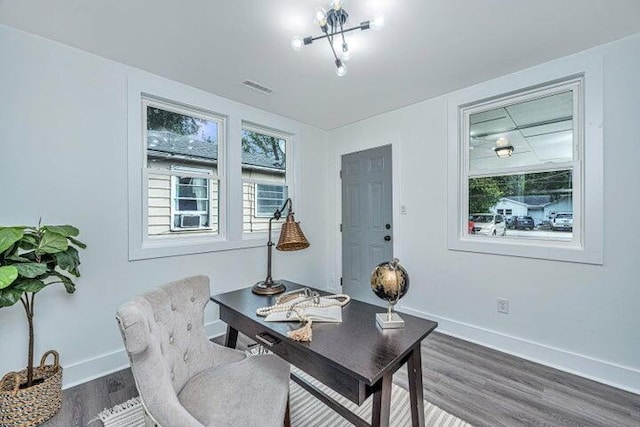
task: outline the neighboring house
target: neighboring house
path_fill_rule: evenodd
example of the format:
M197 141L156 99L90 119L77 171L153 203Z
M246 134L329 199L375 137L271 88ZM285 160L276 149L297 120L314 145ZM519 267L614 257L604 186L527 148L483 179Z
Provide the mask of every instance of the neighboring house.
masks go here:
M573 201L571 195L566 195L568 196L563 196L557 200L550 203L544 208L545 218L549 221L556 213L563 212L573 212Z
M149 235L159 235L179 231L202 229L217 232L219 224L218 215L218 188L217 181L198 178L182 178L159 174L154 174L149 170ZM279 161L270 153L250 153L242 152L243 203L243 231L249 232L266 230L275 205L281 206L287 196L285 181L285 168L284 161ZM186 173L212 173L217 176L218 160L217 144L168 131L158 131L148 130L147 135L147 156L150 168L178 170ZM260 184L254 181L282 182L283 186ZM181 189L189 189L191 193L186 198Z
M497 213L505 212L503 213L506 217L515 216L528 216L532 217L536 225L538 225L545 220L544 207L550 203L551 203L551 196L547 195L532 195L528 196L510 196L501 198L494 208ZM509 210L513 211L511 215L507 213Z
M531 216L537 226L544 221L549 221L552 215L558 212L572 212L572 195L562 195L555 201L551 195L528 195L526 196L512 196L502 197L498 202L490 211L503 215L508 218L512 216Z

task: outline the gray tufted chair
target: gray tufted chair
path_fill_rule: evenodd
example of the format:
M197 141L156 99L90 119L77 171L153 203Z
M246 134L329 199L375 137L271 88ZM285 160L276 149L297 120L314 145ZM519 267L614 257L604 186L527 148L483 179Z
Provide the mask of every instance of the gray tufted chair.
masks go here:
M143 294L124 304L117 312L117 318L131 365L136 384L148 416L158 425L166 427L282 426L288 405L289 365L274 355L246 356L243 352L218 345L208 340L204 328L204 308L210 299L209 280L206 276L196 276L166 284L154 291Z

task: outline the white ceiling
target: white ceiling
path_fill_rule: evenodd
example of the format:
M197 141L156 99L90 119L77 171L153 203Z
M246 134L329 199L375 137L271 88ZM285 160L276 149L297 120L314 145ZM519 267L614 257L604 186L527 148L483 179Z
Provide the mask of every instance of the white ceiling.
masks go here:
M347 76L337 78L329 47L324 39L295 53L288 45L292 35L318 35L319 31L312 23L316 6L327 6L328 0L205 0L0 0L0 22L251 105L328 130L594 46L640 32L640 0L348 0L344 2L353 26L381 12L386 16L387 26L381 31L358 31L351 43L353 53ZM240 85L248 78L275 90L269 97Z

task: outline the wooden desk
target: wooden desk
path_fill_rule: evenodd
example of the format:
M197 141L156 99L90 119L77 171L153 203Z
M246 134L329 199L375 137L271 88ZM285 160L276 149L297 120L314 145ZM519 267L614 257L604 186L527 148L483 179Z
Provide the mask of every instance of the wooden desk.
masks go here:
M210 299L220 306L220 317L228 326L225 345L235 347L239 331L251 338L261 333L267 333L279 341L268 347L271 351L338 392L359 406L373 393L373 411L371 424L362 419L303 379L293 374L292 379L356 426L389 426L392 374L407 362L413 426L424 426L423 392L420 342L437 327L438 323L406 314L402 314L405 324L405 328L382 330L376 325L375 314L385 310L381 307L354 300L344 307L342 323L314 323L312 342L305 343L294 341L287 337L287 332L301 326L296 322L266 322L255 313L258 308L274 304L277 296L259 296L252 293L251 287L214 296ZM291 282L286 282L287 291L303 287Z

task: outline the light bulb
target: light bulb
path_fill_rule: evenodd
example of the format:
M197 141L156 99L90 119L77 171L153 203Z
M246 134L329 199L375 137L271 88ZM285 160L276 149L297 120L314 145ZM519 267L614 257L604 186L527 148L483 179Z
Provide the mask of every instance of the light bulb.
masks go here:
M324 8L320 7L318 7L315 12L315 15L314 24L322 26L325 26L327 23L327 14Z
M330 3L330 7L335 10L340 10L342 7L343 0L332 0Z
M302 48L304 44L303 38L297 35L292 38L290 42L291 46L294 51L300 51Z
M341 58L343 61L347 61L351 59L351 51L350 51L346 42L345 41L342 45L342 53Z
M370 27L375 30L379 30L383 28L385 25L385 19L384 15L379 14L374 17L374 18L370 23Z
M340 77L341 77L347 74L347 70L346 65L339 60L337 61L336 62L336 67L337 65L336 74Z

